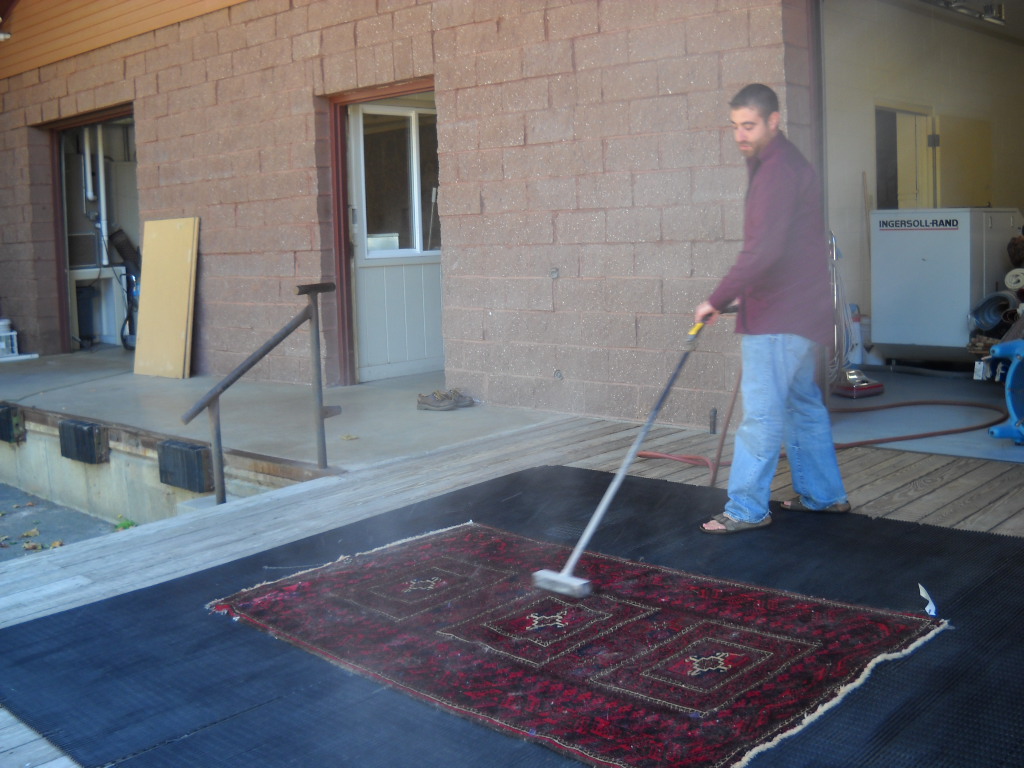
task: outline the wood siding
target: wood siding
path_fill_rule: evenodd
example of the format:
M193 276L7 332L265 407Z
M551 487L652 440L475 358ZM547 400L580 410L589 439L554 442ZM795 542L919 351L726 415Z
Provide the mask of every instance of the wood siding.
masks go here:
M87 0L19 0L3 23L2 29L13 36L0 44L0 79L9 77L86 52L100 48L195 17L238 4L244 0Z

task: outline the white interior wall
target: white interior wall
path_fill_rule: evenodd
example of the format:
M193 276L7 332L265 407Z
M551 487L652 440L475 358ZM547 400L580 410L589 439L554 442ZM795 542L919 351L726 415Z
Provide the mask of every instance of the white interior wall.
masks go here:
M822 0L828 225L835 234L843 256L840 265L848 300L870 314L870 271L864 183L873 205L876 194L874 116L875 106L904 107L936 114L987 120L993 124L993 207L1024 208L1024 97L1024 46L958 25L952 15L930 10L923 2L916 11L913 2L901 4L888 0Z

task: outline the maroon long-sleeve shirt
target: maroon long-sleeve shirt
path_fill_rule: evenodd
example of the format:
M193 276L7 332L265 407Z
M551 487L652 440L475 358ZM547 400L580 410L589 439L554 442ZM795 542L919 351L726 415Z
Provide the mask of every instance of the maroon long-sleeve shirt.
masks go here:
M747 158L749 182L745 210L744 245L735 263L707 300L720 312L739 298L736 332L746 334L794 333L824 345L833 341L834 314L820 189L814 169L793 144L780 132L756 157Z

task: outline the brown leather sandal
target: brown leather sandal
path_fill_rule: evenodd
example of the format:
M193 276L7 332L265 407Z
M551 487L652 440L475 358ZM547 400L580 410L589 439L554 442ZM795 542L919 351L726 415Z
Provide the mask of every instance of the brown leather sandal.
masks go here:
M838 514L850 512L852 508L849 502L838 502L823 509L812 509L803 504L799 496L794 498L781 502L782 509L793 511L810 512L829 513Z
M737 533L766 527L772 523L771 515L767 516L762 520L757 522L744 522L734 520L723 513L715 516L701 525L700 530L705 533L715 535L721 535ZM716 522L723 526L723 529L708 529L703 526L712 521Z

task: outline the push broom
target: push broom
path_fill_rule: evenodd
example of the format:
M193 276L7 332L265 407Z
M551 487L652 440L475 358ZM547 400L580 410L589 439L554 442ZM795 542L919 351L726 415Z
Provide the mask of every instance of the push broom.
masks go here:
M600 523L624 479L628 469L639 451L640 447L666 401L690 353L695 348L697 338L706 323L698 321L689 331L683 346L683 352L680 359L649 416L635 440L561 571L543 569L533 573L533 586L573 597L585 597L591 593L591 582L573 574L578 561Z

